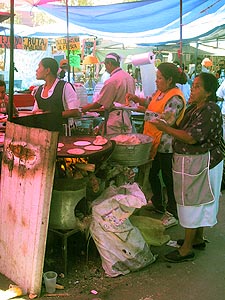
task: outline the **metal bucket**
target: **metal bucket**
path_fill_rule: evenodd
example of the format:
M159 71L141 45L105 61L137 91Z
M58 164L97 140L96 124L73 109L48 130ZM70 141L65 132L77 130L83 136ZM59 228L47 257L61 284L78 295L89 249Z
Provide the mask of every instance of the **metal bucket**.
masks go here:
M77 219L75 215L75 209L77 205L80 200L86 197L86 184L85 180L82 180L82 184L76 180L66 179L57 179L53 188L50 212L49 227L55 229L63 230L67 230L76 229L77 223Z
M116 162L118 162L122 165L131 166L139 166L144 164L148 162L150 158L150 152L152 144L152 138L146 135L140 134L127 134L129 135L133 135L137 136L140 140L142 144L119 144L117 143L113 152L110 158L110 160L112 160Z

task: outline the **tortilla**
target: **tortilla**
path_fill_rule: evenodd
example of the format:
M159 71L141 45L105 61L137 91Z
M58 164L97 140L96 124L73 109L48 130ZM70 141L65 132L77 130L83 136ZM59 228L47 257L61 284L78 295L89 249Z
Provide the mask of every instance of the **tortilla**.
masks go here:
M60 148L64 147L64 143L60 143L59 141L58 146L58 148Z
M77 141L73 143L75 146L87 146L91 144L91 142L87 141Z
M83 148L86 150L93 151L97 151L102 149L104 147L100 146L90 145Z
M99 146L100 145L104 145L109 141L107 139L101 136L97 136L95 140L94 139L93 144L97 146L98 145Z
M76 155L80 155L85 153L85 150L78 148L73 148L66 151L68 152L66 153Z

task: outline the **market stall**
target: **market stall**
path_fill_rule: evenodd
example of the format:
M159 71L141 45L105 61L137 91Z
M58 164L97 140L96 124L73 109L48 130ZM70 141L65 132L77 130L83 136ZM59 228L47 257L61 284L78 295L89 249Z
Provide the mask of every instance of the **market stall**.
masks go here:
M70 152L69 149L76 149L80 147L73 144L78 140L74 137L62 137L58 142L58 132L54 131L54 117L50 114L40 114L14 118L13 123L7 122L4 140L4 144L1 175L1 218L0 227L1 245L5 247L1 250L0 272L15 282L22 288L25 293L40 294L47 236L49 224L50 207L54 183L56 162L58 157L78 157L82 156ZM110 154L114 144L108 140L99 153L94 148L86 150L86 162L93 156L95 162L99 156L99 162ZM95 138L88 136L88 140L91 145ZM66 151L59 147L59 143L64 143ZM83 181L83 189L85 186L85 178ZM18 255L18 251L23 253L23 255ZM7 222L7 228L3 225ZM19 231L21 234L14 234ZM81 195L85 196L85 192ZM9 262L8 257L11 258Z

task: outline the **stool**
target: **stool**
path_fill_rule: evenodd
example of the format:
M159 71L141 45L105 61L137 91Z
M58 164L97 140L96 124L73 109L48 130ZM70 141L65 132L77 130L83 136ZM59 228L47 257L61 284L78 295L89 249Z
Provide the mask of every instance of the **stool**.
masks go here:
M58 230L50 228L49 227L49 231L59 236L62 239L63 247L62 257L63 256L64 274L67 275L68 270L67 265L67 255L68 245L67 241L69 237L70 237L79 231L79 229L74 229L66 231Z

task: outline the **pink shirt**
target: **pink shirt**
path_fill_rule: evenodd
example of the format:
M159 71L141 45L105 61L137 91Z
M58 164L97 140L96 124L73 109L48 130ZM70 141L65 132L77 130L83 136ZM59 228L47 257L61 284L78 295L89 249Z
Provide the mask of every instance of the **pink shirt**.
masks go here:
M135 94L135 81L133 77L129 74L120 68L116 68L111 74L109 79L105 81L104 85L101 90L97 99L96 102L104 106L104 108L108 109L112 107L114 101L123 104L125 104L125 97L127 93Z

